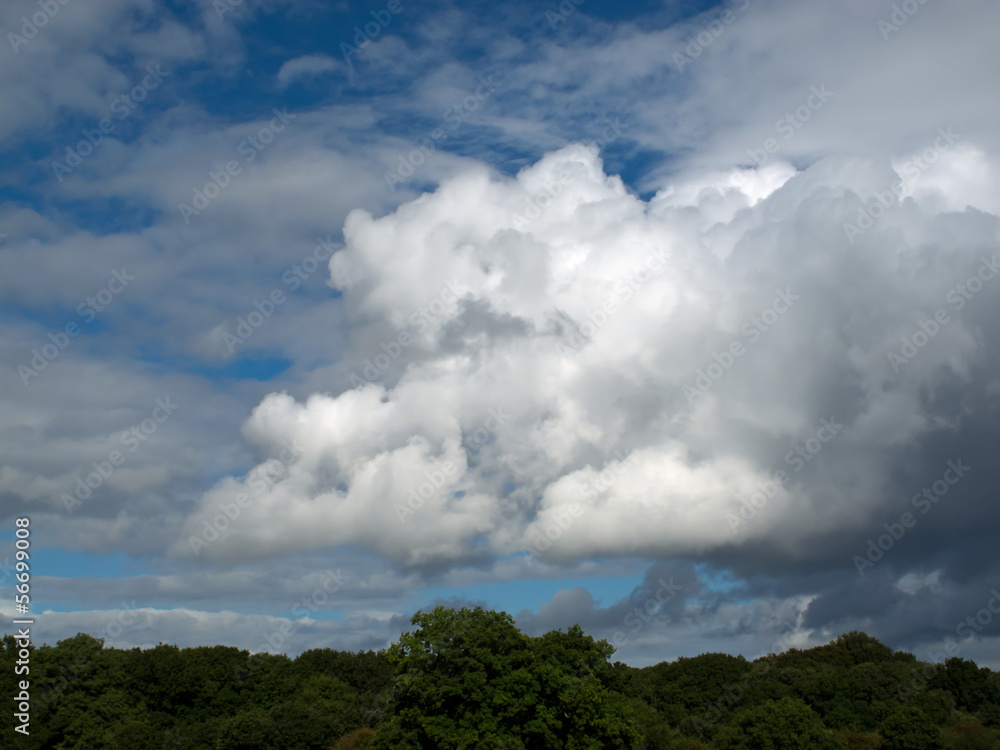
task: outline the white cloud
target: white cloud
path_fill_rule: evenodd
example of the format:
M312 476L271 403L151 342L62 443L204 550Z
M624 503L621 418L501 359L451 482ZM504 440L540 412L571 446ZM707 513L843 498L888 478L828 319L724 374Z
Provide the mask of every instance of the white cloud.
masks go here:
M748 180L741 209L719 213L717 191L676 191L653 210L605 173L594 149L576 145L549 155L511 181L475 168L379 220L355 210L344 224L346 247L330 260L332 282L342 291L348 317L358 323L341 374L372 377L380 384L310 397L304 404L277 393L264 400L244 430L256 442L300 441L304 451L283 476L254 495L251 504L203 554L213 558L256 558L344 544L360 544L410 565L519 551L536 538L532 532L578 503L583 512L553 545L551 555L565 560L612 554L666 555L708 551L759 540L790 550L876 511L890 451L911 444L934 427L918 395L941 380L945 367L962 377L982 354L973 331L985 309L953 315L944 333L897 373L887 357L934 307L947 307L940 277L959 281L980 266L981 248L994 240L997 221L982 222L977 212L951 213L933 195L896 202L858 239L844 231L877 191L899 180L886 162L831 157L796 175ZM174 550L179 551L250 483L227 479L205 495ZM825 450L822 472L803 471L790 452L817 434L824 418L845 425ZM736 536L727 520L781 469L789 480ZM509 416L484 446L470 444L470 436L497 407ZM634 466L607 488L596 483L619 450ZM448 464L454 469L422 504L410 494ZM409 498L420 508L398 519ZM848 480L858 493L841 497ZM398 346L400 331L413 338Z
M941 579L943 571L936 570L929 573L921 574L914 572L908 573L900 578L896 583L896 588L905 593L912 596L925 589L932 593L939 593L941 590Z
M228 611L215 612L182 608L166 610L136 606L131 599L117 609L80 611L45 611L32 631L34 641L51 645L82 632L104 639L106 648L152 648L162 642L188 647L222 645L235 646L253 653L262 652L297 654L312 648L333 648L350 651L384 648L398 633L391 629L389 616L379 612L356 612L343 621L305 618L294 619Z
M282 87L286 87L296 80L301 78L316 77L326 73L330 73L344 68L343 63L325 55L305 55L287 61L283 63L276 76Z
M242 24L286 9L276 0L248 0L221 19L209 0L199 0L194 21L156 14L147 0L69 3L1 70L3 134L45 140L59 121L49 153L8 177L27 186L26 208L4 209L0 293L32 315L3 329L1 496L9 510L30 501L52 544L97 553L190 553L189 539L246 491L253 500L197 560L160 561L173 574L127 582L135 592L181 590L191 581L227 600L212 607L267 610L272 579L201 578L189 566L251 558L301 568L299 550L327 550L404 569L384 574L394 588L375 603L349 603L366 614L401 608L398 581L418 589L428 568L448 585L602 573L643 556L699 555L752 570L766 549L772 574L796 571L802 558L853 574L851 534L870 535L908 493L930 445L976 445L971 420L997 421L995 280L959 312L947 299L998 247L997 99L985 85L999 53L990 39L1000 7L979 2L927 5L886 42L875 24L887 11L876 4L812 5L757 0L682 72L670 61L718 11L669 27L592 21L581 8L579 35L514 36L455 11L414 16L417 34L383 37L354 57L351 82L379 93L309 111L307 107L189 227L177 210L271 118L270 110L219 109L200 100L205 85L237 71L272 95L275 79L243 55ZM71 519L58 500L167 387L187 408ZM347 245L330 267L340 299L324 288L322 268L234 355L221 338L282 280L283 272L346 222ZM457 48L482 48L501 87L393 193L384 179L428 132L384 134L381 123L436 122L475 91L481 69ZM55 183L50 163L156 62L172 74L129 123L129 138L110 137L64 182ZM80 339L26 389L16 367L122 263L139 278ZM140 643L219 641L230 625L253 648L243 615L204 613L205 600L175 595L179 618L153 613ZM964 501L934 532L963 531L961 544L935 536L932 548L969 550L992 505L990 470L980 460ZM575 138L597 137L610 115L629 125L606 158L628 170L629 184L608 175L592 150L577 146L549 155L511 181L473 159L508 167ZM892 591L917 604L935 584L923 576L928 556L902 547L883 565ZM267 384L245 377L215 388L197 376L157 375L164 368L228 378L220 363L243 365L257 357L288 357L291 368ZM719 641L697 640L699 625L687 624L689 654L769 629L735 604L715 619ZM340 72L344 64L321 54L288 59L276 76L278 85ZM940 307L951 319L896 372L887 359ZM830 417L847 425L800 473L786 459ZM800 298L753 342L741 331L786 288ZM786 139L776 122L807 101L812 85L834 94ZM900 199L852 242L844 230L898 184ZM246 465L280 455L285 441L304 449L273 482ZM743 502L778 470L793 480L752 514ZM567 526L532 568L515 556L561 522ZM449 462L453 468L419 510L409 514L406 500ZM145 229L98 230L108 201L124 206L113 226L150 216ZM18 32L29 0L0 8L0 29ZM546 616L586 610L588 599L579 590L548 607ZM683 391L712 366L721 374L692 404ZM58 621L66 634L101 621L68 612ZM781 145L757 171L745 167L770 137ZM727 369L723 352L735 340L747 348ZM958 141L928 156L942 128ZM302 21L313 9L292 7L289 19ZM791 592L760 610L799 601ZM669 639L648 632L652 653ZM351 388L373 372L377 387ZM78 589L113 588L97 578ZM746 621L746 636L723 626ZM106 606L97 594L80 606Z

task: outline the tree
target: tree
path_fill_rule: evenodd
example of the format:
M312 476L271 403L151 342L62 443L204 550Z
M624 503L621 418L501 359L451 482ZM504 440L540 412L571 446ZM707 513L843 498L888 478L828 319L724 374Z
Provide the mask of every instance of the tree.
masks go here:
M976 721L959 723L947 729L948 739L946 746L949 750L997 750L1000 746L1000 733L986 728Z
M1000 691L995 680L991 679L990 669L977 667L974 661L953 657L945 660L944 667L929 683L928 688L938 688L949 691L954 697L959 707L975 712L988 707L995 708L1000 701Z
M715 741L716 746L722 750L835 750L837 744L816 713L800 699L787 697L777 701L767 701L763 704L737 712L729 723L720 730Z
M277 731L269 714L259 710L253 710L238 714L225 722L222 726L216 746L216 750L271 750L276 747Z
M865 733L850 729L843 729L837 732L837 740L840 746L844 750L879 750L881 743L881 739L877 733Z
M146 721L127 721L116 726L107 733L107 747L111 750L162 750L164 742L163 733L152 726Z
M710 653L691 658L681 657L670 663L664 663L642 670L640 695L661 712L669 723L675 726L689 726L692 733L703 734L725 713L743 704L748 691L756 679L753 666L743 658L717 653Z
M396 748L474 748L513 742L515 730L501 722L508 711L502 704L506 695L500 684L502 680L510 682L513 674L524 668L528 663L527 638L518 631L509 615L484 610L480 607L457 611L438 606L431 613L417 612L410 621L419 628L412 632L402 634L386 654L397 675L394 715L379 728L375 747Z
M940 733L938 729L919 708L906 706L901 708L885 719L879 727L879 731L883 739L881 750L940 750L943 746L940 740Z
M622 672L611 665L609 660L615 649L606 640L596 641L575 624L565 632L553 631L532 640L533 659L529 670L538 688L537 698L543 706L556 706L556 712L528 718L528 726L538 728L535 735L526 735L531 747L551 747L551 738L555 737L556 747L629 747L637 740L638 734L625 698L616 689L623 684ZM541 721L543 716L551 717L544 727Z
M831 661L843 666L851 666L869 663L879 664L891 661L895 658L893 650L865 633L857 631L853 631L841 635L825 648L816 649L818 656L830 653L832 657Z
M1000 675L961 658L934 665L890 649L861 633L849 633L822 647L765 656L751 663L739 656L706 654L640 669L609 661L615 648L575 626L532 638L520 632L509 614L476 608L457 610L441 608L415 616L412 629L387 651L355 653L314 648L294 658L219 646L182 649L162 643L152 648L115 649L86 634L31 649L32 735L0 742L0 748L90 748L142 750L256 750L361 750L368 747L518 750L641 748L647 750L778 750L801 748L856 750L1000 750ZM10 697L16 695L15 666L21 648L9 634L0 641L0 681Z
M620 699L612 697L600 678L611 671L607 659L614 649L604 641L596 642L576 627L565 633L552 633L534 640L518 631L510 614L476 608L457 611L439 607L428 613L418 612L411 622L419 628L401 636L386 654L397 670L397 690L393 715L377 729L376 748L437 748L455 750L487 748L529 750L556 747L585 750L633 746L638 736Z
M362 728L345 735L339 739L333 750L366 750L371 747L374 740L375 731L369 728Z
M338 737L361 724L356 691L337 678L323 674L312 674L297 688L292 699L275 705L269 712L275 728L275 745L283 750L322 750Z

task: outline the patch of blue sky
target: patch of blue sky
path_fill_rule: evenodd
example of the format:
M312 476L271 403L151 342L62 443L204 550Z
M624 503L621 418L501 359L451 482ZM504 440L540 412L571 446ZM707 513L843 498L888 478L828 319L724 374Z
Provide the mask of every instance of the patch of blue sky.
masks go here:
M131 557L122 552L100 554L57 547L39 546L37 539L33 539L31 565L32 577L80 578L87 577L118 579L153 573L152 557ZM44 598L44 588L39 593Z
M147 344L134 353L133 360L147 363L156 366L156 370L161 372L165 370L197 376L212 382L221 383L237 380L254 380L260 382L269 381L284 373L294 364L293 360L278 356L256 356L248 355L236 357L229 361L217 364L209 364L201 360L172 353L168 356L158 349Z
M107 235L121 233L140 233L154 224L160 212L147 206L128 200L115 197L105 198L90 195L85 199L61 198L57 191L46 199L49 209L60 212L72 221L75 230L88 232L98 235ZM70 175L67 180L76 178L83 179L80 175Z
M696 563L695 569L705 586L703 597L718 594L724 595L728 601L739 604L746 604L757 598L753 596L739 597L732 593L744 587L746 582L735 577L730 570L716 568L704 563Z
M606 607L629 595L642 581L642 575L599 578L530 579L457 587L429 587L416 592L416 601L413 609L432 608L437 603L458 599L476 602L483 601L488 608L505 611L513 615L525 609L536 611L540 605L547 603L557 592L579 586L587 590L599 605Z

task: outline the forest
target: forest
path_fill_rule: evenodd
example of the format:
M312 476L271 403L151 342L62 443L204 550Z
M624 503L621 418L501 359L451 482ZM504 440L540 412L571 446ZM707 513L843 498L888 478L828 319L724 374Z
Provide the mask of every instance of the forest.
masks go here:
M385 650L350 653L325 648L309 650L293 658L224 646L184 648L162 643L152 648L113 649L87 634L31 649L31 732L26 738L12 731L9 710L0 747L69 750L332 750L389 749L602 750L606 748L701 750L996 750L1000 749L1000 674L958 657L932 664L892 649L862 632L845 633L824 646L749 659L715 652L637 668L612 660L614 647L585 634L579 626L534 637L521 633L510 614L480 608L438 608L413 615L412 628ZM1 655L4 696L17 695L15 636L5 635Z

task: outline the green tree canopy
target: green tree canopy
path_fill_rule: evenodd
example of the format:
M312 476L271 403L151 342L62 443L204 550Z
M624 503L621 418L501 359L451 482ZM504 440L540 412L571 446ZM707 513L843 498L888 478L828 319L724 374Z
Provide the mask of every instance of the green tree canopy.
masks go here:
M402 635L387 654L397 671L397 692L393 716L379 728L375 747L384 748L462 750L467 749L530 750L556 747L586 750L632 746L637 737L621 698L613 698L600 679L611 671L607 660L614 650L606 641L595 641L576 626L565 633L550 633L535 640L519 632L509 614L476 608L455 611L439 606L430 613L418 612L411 621L418 629Z
M817 714L800 699L788 697L776 701L769 700L762 704L736 712L729 723L718 733L715 744L721 750L836 750L837 746L832 734L824 725Z
M944 747L940 740L940 731L920 709L913 707L902 707L891 715L880 725L879 730L882 737L881 750L939 750Z

